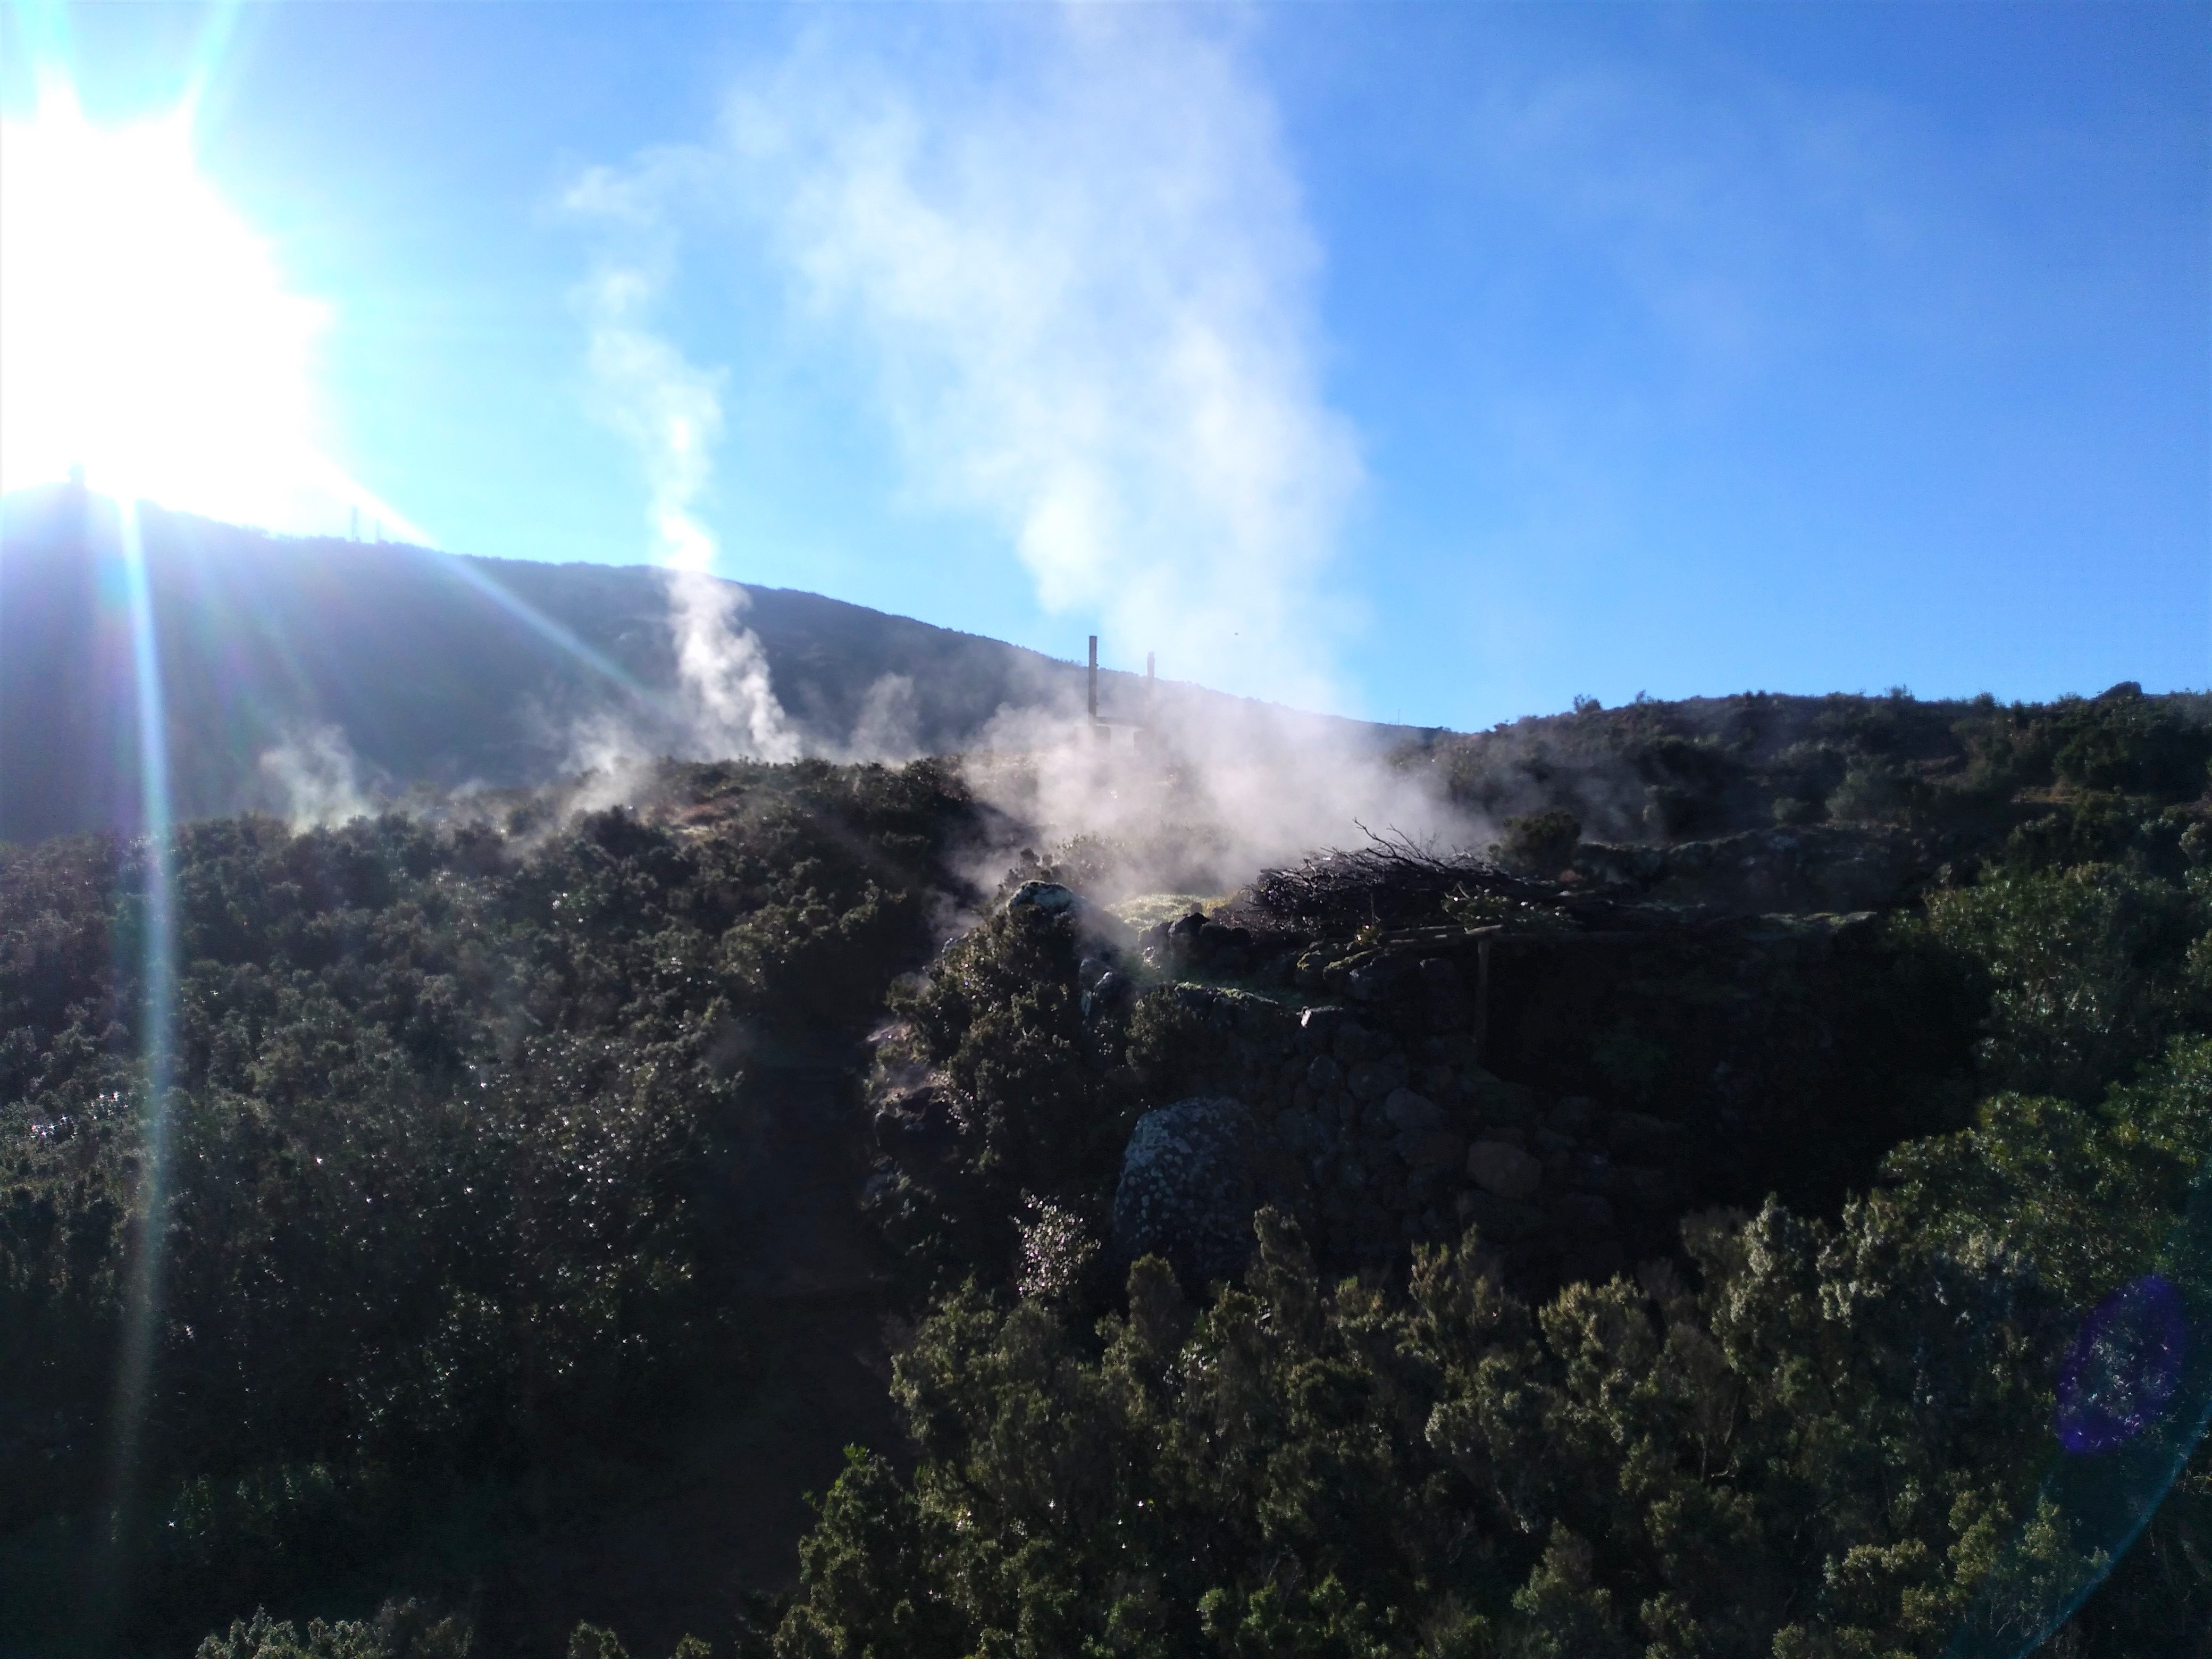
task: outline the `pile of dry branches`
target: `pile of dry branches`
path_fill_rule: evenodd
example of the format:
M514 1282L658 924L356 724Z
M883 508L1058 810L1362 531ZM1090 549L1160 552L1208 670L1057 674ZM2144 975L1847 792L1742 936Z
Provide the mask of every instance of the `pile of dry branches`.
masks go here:
M1437 924L1447 920L1446 901L1458 895L1492 894L1516 904L1558 906L1563 899L1558 884L1529 880L1468 853L1441 853L1401 835L1370 835L1370 845L1354 849L1334 849L1310 857L1297 866L1265 870L1252 884L1247 903L1259 916L1281 928L1320 934L1348 933L1372 925L1386 930Z

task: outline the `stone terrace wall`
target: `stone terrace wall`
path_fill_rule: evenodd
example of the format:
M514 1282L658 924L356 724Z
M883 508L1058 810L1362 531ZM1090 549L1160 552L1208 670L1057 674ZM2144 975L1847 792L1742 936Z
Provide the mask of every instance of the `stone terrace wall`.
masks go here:
M1415 1243L1454 1237L1473 1221L1521 1277L1537 1281L1608 1274L1635 1257L1664 1252L1686 1187L1679 1171L1689 1144L1680 1125L1577 1095L1550 1097L1485 1069L1468 1030L1428 1030L1425 1000L1294 1008L1252 994L1184 985L1172 994L1219 1047L1209 1072L1217 1088L1244 1103L1261 1131L1253 1192L1299 1216L1324 1257L1346 1264L1389 1261Z
M1304 996L1188 981L1163 988L1192 1031L1186 1066L1146 1080L1148 1095L1233 1097L1252 1116L1253 1194L1297 1213L1324 1257L1344 1265L1376 1263L1476 1223L1516 1279L1535 1286L1609 1273L1674 1248L1680 1216L1710 1205L1755 1205L1770 1191L1817 1206L1871 1179L1882 1151L1908 1133L1929 1132L1963 1103L1971 1011L1946 1000L1870 917L1765 918L1643 934L1462 933L1407 940L1300 970L1317 988Z

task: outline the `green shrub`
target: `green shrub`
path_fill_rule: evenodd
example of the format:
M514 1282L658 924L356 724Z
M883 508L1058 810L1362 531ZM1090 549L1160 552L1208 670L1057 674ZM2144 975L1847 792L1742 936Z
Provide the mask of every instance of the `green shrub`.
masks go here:
M1500 860L1510 866L1546 875L1556 875L1571 863L1581 840L1582 825L1571 812L1556 809L1548 811L1506 820L1506 834L1497 852Z
M924 892L958 887L941 860L969 821L965 799L939 769L829 768L699 768L672 777L695 798L678 822L613 810L518 845L477 826L444 830L396 816L299 835L264 818L198 823L179 831L173 859L180 952L152 1390L140 1441L131 1599L117 1611L132 1639L156 1644L230 1610L349 1583L471 1487L538 1471L649 1465L692 1411L748 1360L736 1302L755 1257L741 1194L763 1158L757 1092L784 1059L844 1058L896 976L927 953ZM143 849L91 839L0 852L0 1420L40 1426L0 1436L0 1599L16 1577L15 1541L89 1532L106 1497L106 1420L131 1243L146 1215L149 1133L142 1019Z
M1975 963L1990 987L1990 1011L1980 1054L1985 1076L1994 1086L2086 1097L2157 1051L2171 1031L2203 1028L2212 1012L2202 965L2212 951L2212 884L2200 873L2183 884L2139 877L2110 865L2086 865L2066 870L1996 874L1976 886L1936 890L1928 900L1925 928L1929 939Z
M195 1651L195 1659L466 1659L472 1648L472 1633L464 1620L434 1617L413 1601L387 1602L372 1620L310 1621L304 1637L292 1622L272 1620L264 1611L257 1611L251 1620L234 1620L227 1632L205 1637Z
M1477 1239L1419 1253L1405 1290L1320 1279L1291 1224L1264 1211L1248 1282L1193 1309L1160 1261L1132 1268L1124 1310L1086 1332L1033 1301L1000 1306L971 1288L947 1298L896 1362L895 1388L919 1457L911 1477L858 1454L821 1509L778 1655L1002 1653L1936 1655L1965 1618L1984 1575L2016 1539L2043 1549L2066 1583L2092 1570L2039 1515L2055 1360L2080 1309L2154 1266L2200 1295L2212 1289L2202 1255L2175 1250L2188 1194L2212 1153L2212 1043L2193 1042L2094 1109L2000 1100L1973 1129L1899 1151L1892 1188L1851 1203L1833 1225L1765 1208L1685 1224L1693 1279L1657 1266L1529 1308L1502 1291ZM2206 1625L2212 1583L2188 1554L2207 1537L2212 1458L2202 1447L2142 1547L2080 1617L2076 1652L2126 1656Z

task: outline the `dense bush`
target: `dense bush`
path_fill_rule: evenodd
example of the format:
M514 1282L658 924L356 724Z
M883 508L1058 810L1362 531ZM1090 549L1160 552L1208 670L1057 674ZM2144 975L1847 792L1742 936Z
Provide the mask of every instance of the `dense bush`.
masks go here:
M1086 1018L1079 972L1086 949L1085 933L1075 921L1030 906L999 909L945 951L925 974L893 988L891 1000L902 1026L878 1053L878 1065L906 1078L924 1079L946 1133L933 1160L906 1159L874 1195L877 1214L917 1288L944 1289L977 1270L994 1279L1012 1274L1022 1248L1021 1212L1049 1197L1069 1207L1061 1212L1075 1225L1097 1231L1109 1205L1121 1147L1142 1105L1138 1079L1122 1062L1121 1018Z
M1558 809L1507 820L1506 836L1499 848L1499 857L1508 866L1542 875L1555 875L1571 863L1581 837L1582 826L1571 813Z
M1151 1258L1108 1273L1102 1246L1122 1149L1139 1113L1186 1091L1296 1093L1290 1074L1231 1078L1250 1001L1161 981L1194 974L1284 989L1306 959L1218 921L1145 956L1097 915L989 902L952 873L979 816L945 768L677 768L641 808L561 817L542 802L298 834L262 819L191 825L173 848L179 969L168 1092L149 1099L144 848L95 838L0 850L0 1650L261 1659L434 1659L508 1650L611 1659L649 1629L659 1654L709 1604L720 1654L846 1655L1932 1656L2002 1588L2026 1627L2089 1573L2051 1454L2059 1364L2088 1309L2154 1271L2181 1288L2202 1334L2212 1109L2212 842L2204 702L2118 689L2039 708L1849 697L1631 705L1436 744L1419 758L1522 842L1544 892L1495 915L1449 883L1360 915L1360 934L1315 956L1322 995L1390 930L1480 921L1539 934L1628 890L1686 910L1619 973L1567 954L1493 984L1497 1064L1514 1083L1680 1118L1686 1173L1744 1204L1690 1217L1672 1261L1559 1274L1523 1296L1477 1231L1340 1276L1324 1236L1265 1211L1242 1279L1202 1289ZM838 1316L896 1337L894 1397L909 1434L858 1452L821 1502L788 1599L739 1616L726 1588L657 1621L641 1599L519 1620L516 1607L588 1559L623 1495L678 1483L731 1423L716 1415L789 1357L759 1283L758 1193L787 1176L778 1115L804 1079L845 1160L823 1179L866 1191L894 1256ZM2050 1650L2069 1656L2212 1650L2212 1465L2200 1449L2139 1540ZM160 1264L127 1505L116 1501L115 1385L149 1236ZM1694 908L1863 909L1764 895L1909 893L1887 919L1720 922ZM1018 877L1105 881L1109 848L1082 842ZM1598 842L1736 836L1684 847L1574 848L1577 881L1551 882L1573 822ZM762 1503L748 1487L685 1496L687 1525ZM1797 887L1744 875L1754 854L1808 867ZM944 915L988 915L935 951Z
M1769 1201L1754 1214L1708 1212L1684 1224L1685 1262L1567 1288L1540 1307L1507 1293L1479 1235L1417 1253L1409 1278L1328 1279L1290 1222L1263 1212L1254 1267L1203 1305L1157 1260L1140 1261L1103 1320L1061 1298L968 1286L946 1297L896 1365L915 1466L857 1451L803 1549L803 1578L774 1644L782 1659L891 1654L1352 1656L1934 1656L1968 1626L2032 1638L2096 1582L2127 1531L2091 1531L2054 1468L2059 1365L2089 1309L2153 1271L2180 1288L2198 1342L2212 1302L2212 905L2198 805L2158 799L2197 789L2201 729L2121 690L2092 702L1970 717L1971 775L1938 782L1907 764L1921 712L1892 700L1840 703L1821 718L1867 759L1830 775L1847 809L1912 817L2021 788L2051 791L1990 848L1982 878L1939 888L1894 933L1908 960L1959 983L1984 1012L1978 1058L1985 1099L1969 1127L1896 1146L1878 1183L1825 1221ZM2212 1653L2212 1456L2200 1445L2170 1491L2133 1493L2149 1526L2049 1650L2065 1654ZM1174 1000L1140 1004L1153 1048L1175 1051Z
M1972 1131L1901 1152L1895 1187L1853 1203L1832 1227L1770 1206L1756 1217L1705 1216L1685 1229L1694 1273L1571 1286L1539 1310L1502 1291L1475 1239L1419 1255L1403 1293L1356 1281L1322 1283L1291 1224L1267 1212L1247 1283L1196 1309L1157 1260L1131 1270L1127 1312L1084 1331L1033 1300L998 1305L973 1290L950 1297L898 1361L896 1390L921 1458L910 1480L862 1453L829 1496L776 1650L787 1658L871 1654L1720 1655L1934 1654L1967 1613L1978 1583L2021 1536L2061 1571L2079 1563L2033 1527L2052 1406L2052 1367L2079 1310L2148 1268L2202 1273L2173 1244L2188 1190L2212 1147L2212 1046L2195 1042L2094 1112L2005 1097ZM2201 1452L2146 1542L2072 1638L2080 1650L2136 1654L2208 1626L2212 1586L2200 1570L2160 1572L2210 1540L2212 1462Z
M2212 869L2197 869L2181 883L2142 877L2107 864L2019 873L1995 870L1980 884L1931 893L1926 907L1926 936L1971 960L1990 985L1990 1013L1980 1052L1984 1074L1995 1085L2086 1097L2157 1051L2166 1033L2179 1029L2212 1029Z
M198 1647L193 1659L468 1659L474 1643L465 1620L433 1615L411 1602L386 1604L371 1620L310 1621L304 1634L292 1621L273 1620L259 1610L250 1619L234 1620L226 1632L208 1636Z
M179 832L173 856L179 963L171 1091L147 1101L140 960L145 849L89 840L0 852L0 1592L19 1631L39 1602L67 1624L67 1594L45 1566L123 1525L137 1601L112 1609L149 1636L188 1618L312 1583L374 1583L374 1564L465 1483L653 1458L684 1411L750 1363L738 1287L753 1249L738 1177L758 1161L757 1080L784 1059L846 1054L895 975L927 952L927 901L967 812L957 787L928 768L708 768L682 775L685 825L615 809L530 842L478 823L443 830L395 817L298 836L268 820L212 821ZM137 1510L107 1516L108 1407L133 1261L151 1225L158 1252L152 1359L134 1470ZM149 1212L157 1156L167 1190Z
M1829 820L1984 835L2051 817L2041 835L2065 834L2058 864L2118 858L2121 850L2094 832L2113 830L2116 810L2131 830L2140 805L2195 801L2204 791L2212 756L2212 699L2186 693L2149 697L2129 683L2092 698L2068 697L2050 704L2002 706L1987 696L1968 702L1919 702L1899 691L1881 696L1790 697L1754 693L1526 719L1491 731L1425 744L1401 757L1407 766L1433 772L1448 795L1496 823L1558 811L1572 814L1594 842L1670 841ZM2072 823L2083 796L2106 802L2089 824Z

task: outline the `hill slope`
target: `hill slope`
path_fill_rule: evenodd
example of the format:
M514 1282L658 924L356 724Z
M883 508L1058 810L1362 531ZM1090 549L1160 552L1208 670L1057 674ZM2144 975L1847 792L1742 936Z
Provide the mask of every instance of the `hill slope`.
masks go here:
M283 783L264 758L288 746L330 762L335 727L367 787L533 785L580 764L579 730L617 721L647 752L684 747L668 700L678 678L662 574L653 568L472 559L404 545L281 538L149 507L141 518L145 574L159 654L174 810L184 818L284 804ZM113 506L58 487L18 494L0 505L0 839L26 841L83 829L136 825L140 791L127 596ZM1079 712L1084 668L1025 649L799 591L752 588L738 618L761 641L776 696L809 750L841 756L870 748L854 740L875 690L881 718L872 744L895 755L952 750L973 744L1001 709ZM1162 697L1194 713L1254 707L1195 687L1173 686ZM1102 675L1106 712L1134 712L1143 690L1133 675ZM1287 716L1377 747L1400 732L1320 716Z

